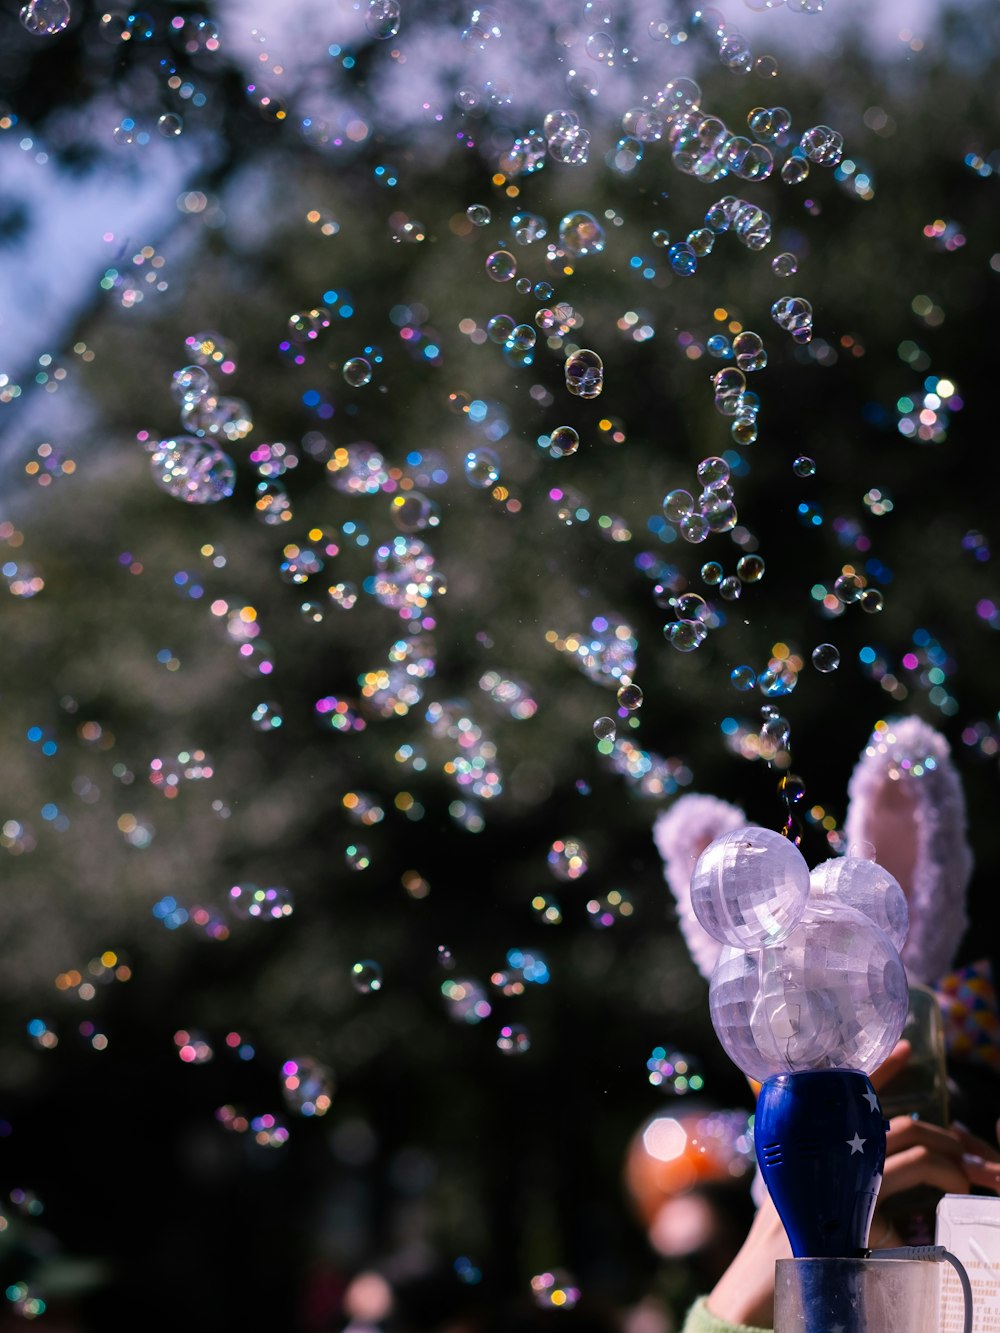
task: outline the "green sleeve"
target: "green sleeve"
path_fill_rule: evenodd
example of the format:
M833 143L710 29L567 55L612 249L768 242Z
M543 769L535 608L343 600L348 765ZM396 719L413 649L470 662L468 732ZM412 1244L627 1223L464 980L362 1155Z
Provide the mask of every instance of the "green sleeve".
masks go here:
M716 1317L708 1310L705 1298L700 1298L689 1311L681 1333L770 1333L770 1331L753 1328L745 1325L735 1325Z

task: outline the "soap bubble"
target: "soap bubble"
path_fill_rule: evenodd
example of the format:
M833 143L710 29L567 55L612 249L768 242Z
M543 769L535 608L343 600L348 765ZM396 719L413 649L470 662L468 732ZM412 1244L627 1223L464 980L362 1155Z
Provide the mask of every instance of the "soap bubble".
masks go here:
M543 1309L572 1310L580 1300L581 1293L575 1279L563 1269L556 1268L552 1272L547 1271L531 1277L532 1296L536 1304Z
M831 167L838 165L843 155L843 136L829 126L819 125L805 131L800 140L800 148L809 160L819 165Z
M491 1014L492 1008L483 985L469 977L445 981L440 988L447 1005L449 1016L453 1021L476 1025Z
M801 1070L852 1069L871 1074L886 1059L901 1035L908 1009L907 979L899 956L888 936L859 911L820 900L808 904L794 929L777 942L758 949L723 948L709 987L712 1023L728 1055L747 1076L762 1082L774 1074Z
M254 490L254 507L256 515L264 524L275 527L292 519L291 499L283 482L278 479L259 481Z
M738 72L749 73L753 63L753 53L748 41L740 32L728 32L722 39L719 46L719 60L727 68Z
M602 716L595 721L593 725L593 731L595 738L599 741L613 741L616 736L616 724L613 718Z
M322 305L310 309L293 313L288 322L288 332L291 340L300 344L316 340L331 325L332 317L329 310Z
M714 495L702 504L701 515L707 524L709 532L717 534L734 530L738 520L738 513L735 505L730 499ZM734 595L739 596L739 592Z
M708 614L708 605L703 597L695 593L686 592L678 595L672 602L674 609L679 620L704 620Z
M591 213L584 211L574 211L565 215L559 222L559 245L571 259L602 252L605 245L605 232L603 226Z
M511 252L502 249L492 252L485 261L485 268L488 276L495 282L508 282L514 279L517 273L517 261Z
M251 883L233 885L228 891L227 904L234 916L246 920L272 921L290 917L294 910L294 901L291 893L288 889L277 887L263 888Z
M644 699L643 693L640 687L631 683L621 685L617 693L617 699L620 706L630 712L635 712L641 707Z
M783 182L792 185L802 183L809 175L809 163L806 158L798 156L793 153L782 165L780 174Z
M351 983L356 991L364 995L382 990L383 976L382 969L379 963L370 959L365 959L354 963L351 967L350 972Z
M202 366L191 365L174 372L172 377L171 390L173 397L183 406L199 401L213 391L214 384L206 369Z
M730 680L735 689L741 692L746 692L752 689L756 681L755 673L749 665L742 664L734 668L730 674Z
M559 426L554 429L548 437L548 452L554 458L561 458L576 453L579 447L579 434L573 427L565 426Z
M840 654L835 645L828 643L823 643L816 646L813 650L811 656L812 663L816 670L824 674L832 672L838 668L840 663Z
M796 256L790 252L782 252L774 257L771 262L771 268L776 275L783 278L792 276L798 272L798 264Z
M495 485L501 476L499 456L490 448L478 448L469 451L465 456L464 465L465 476L469 484L479 489L485 489Z
M715 561L709 561L701 566L700 575L704 583L710 586L717 586L723 577L724 573L722 565Z
M735 576L729 576L724 578L719 585L719 593L725 600L732 601L738 600L742 595L742 582Z
M700 461L695 474L704 487L711 487L728 482L730 475L730 467L724 458L717 456L708 456Z
M263 732L277 731L283 724L283 712L280 705L272 701L262 701L253 708L251 715L251 724L257 730Z
M675 523L679 522L694 511L694 499L690 492L682 489L675 489L666 494L663 501L663 511L666 518L670 521Z
M202 331L186 337L185 342L187 353L193 362L211 369L216 369L225 374L232 374L236 368L236 347L231 341L215 331Z
M781 297L771 306L771 315L776 323L791 334L797 342L807 342L811 340L813 310L810 302L803 297Z
M544 218L538 215L527 212L518 212L511 218L511 226L515 241L521 245L529 245L544 238L547 234L547 225ZM548 299L552 294L552 287L546 283L536 283L533 289L536 295L541 299Z
M501 1027L497 1040L497 1047L502 1053L510 1055L523 1054L529 1050L531 1043L528 1031L522 1024L508 1024Z
M682 518L679 525L679 531L684 539L693 544L698 544L706 539L711 529L708 520L702 513L691 513Z
M871 613L877 613L882 611L884 607L884 596L880 590L873 588L865 588L859 599L859 604L864 612Z
M150 461L153 478L158 486L172 496L191 504L205 504L216 503L233 494L236 474L232 460L214 445L202 439L187 436L161 441L151 456Z
M564 368L566 387L571 394L587 399L598 397L603 390L603 361L597 353L588 349L579 349L567 358Z
M372 378L372 367L368 360L361 356L350 358L344 362L342 369L342 376L346 383L352 387L362 387L370 383Z
M327 1066L310 1057L298 1057L284 1062L281 1067L282 1092L286 1105L290 1111L308 1118L325 1115L331 1106L334 1090L333 1072Z
M801 853L788 839L769 829L749 826L725 833L710 843L695 863L690 885L691 907L700 924L713 938L738 948L749 948L780 940L792 930L802 915L809 891L809 870Z
M700 1092L704 1086L704 1078L699 1063L694 1057L664 1046L656 1046L652 1051L646 1062L649 1083L667 1095L679 1097Z
M737 574L742 582L751 584L759 582L765 571L765 563L762 557L755 553L748 553L741 557L737 564Z
M746 329L735 337L732 344L737 366L744 372L753 372L763 369L767 363L767 356L760 334Z
M390 510L393 523L400 532L410 533L438 526L440 521L438 504L423 493L412 490L393 497Z
M135 140L137 133L137 128L134 120L130 117L126 117L113 129L112 136L116 143L125 146L131 145Z
M769 668L759 674L757 683L761 692L769 697L782 697L792 693L796 687L798 678L796 673L785 663L781 663Z
M46 36L54 35L64 30L70 22L71 12L68 0L29 0L20 9L20 20L25 29L33 35Z
M873 860L857 856L848 855L826 861L814 867L810 875L810 900L844 905L861 912L885 932L897 950L901 950L908 932L909 916L905 893L892 875Z
M526 351L534 347L536 340L535 330L529 324L523 323L514 327L505 345L517 351Z
M698 620L688 620L682 619L664 625L664 634L671 646L682 652L690 652L696 650L704 640L707 634L707 628Z
M387 40L397 35L400 29L401 19L401 7L400 0L369 0L365 17L365 27L369 35L377 40Z
M488 206L481 204L474 204L468 206L465 213L474 226L481 227L490 223L492 215Z
M723 334L714 334L707 339L706 350L713 356L719 359L730 359L733 354L729 338Z
M575 837L566 837L553 842L547 855L549 869L555 878L564 882L574 881L586 874L589 866L589 853L584 843Z
M488 338L493 342L499 345L505 345L516 326L515 320L508 314L500 313L493 316L488 320L486 328Z
M816 472L816 464L814 460L804 455L799 455L794 461L792 467L794 474L799 477L804 478L813 476Z
M688 277L694 275L697 270L697 256L693 247L685 241L671 245L668 251L668 262L673 272L679 276Z
M164 113L157 119L157 130L164 138L175 138L180 136L183 131L183 118L174 113Z
M864 586L863 581L858 575L851 573L843 573L836 578L833 585L833 591L839 601L845 604L852 604L860 600Z

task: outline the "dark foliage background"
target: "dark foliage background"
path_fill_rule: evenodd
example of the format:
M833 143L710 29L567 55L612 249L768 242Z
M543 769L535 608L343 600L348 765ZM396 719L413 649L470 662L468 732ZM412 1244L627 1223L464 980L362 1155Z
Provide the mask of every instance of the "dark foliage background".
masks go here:
M780 703L791 725L791 764L806 786L803 851L815 862L835 846L850 771L875 721L912 710L947 734L966 785L976 863L964 960L994 953L998 725L994 337L997 320L997 13L986 2L940 12L921 41L876 45L864 25L773 14L780 74L773 82L726 72L704 42L638 44L598 98L573 99L563 78L601 14L566 5L502 14L512 100L460 113L465 11L406 5L398 39L373 42L351 5L335 5L303 43L301 16L265 15L261 50L292 52L268 109L246 91L248 11L219 10L220 50L184 50L188 5L149 5L149 40L106 41L100 7L80 3L65 34L32 39L9 4L0 18L0 94L8 167L45 149L34 177L12 168L0 218L4 287L4 574L0 901L0 1176L6 1317L18 1324L27 1294L45 1299L49 1327L118 1329L159 1318L200 1328L344 1328L343 1289L360 1272L384 1273L396 1293L388 1328L670 1327L706 1272L654 1257L621 1185L627 1142L663 1101L644 1069L654 1045L693 1053L714 1106L752 1106L707 1023L707 992L679 938L649 830L656 813L685 790L711 792L780 827L779 768L735 752L725 733L756 735L763 696L733 691L728 672L741 661L762 670L779 642L805 662L796 692ZM707 187L676 172L661 144L629 175L607 166L623 111L675 73L691 73L734 131L756 103L789 106L796 131L827 122L843 132L854 176L814 169L805 185L737 185L774 216L775 242L759 255L723 235L692 281L672 275L651 231L682 239L733 181ZM324 459L357 441L372 441L399 482L440 456L439 525L423 532L449 588L431 604L436 669L419 702L343 736L316 725L315 700L358 693L408 625L367 593L346 613L326 597L330 581L368 579L373 548L395 536L388 493L349 495L329 484ZM562 350L540 338L529 365L467 335L502 310L530 323L541 300L489 282L483 264L522 207L556 221L576 207L607 218L607 248L567 274L536 245L510 248L585 319L571 339L603 355L607 387L594 403L566 396ZM235 445L236 494L219 506L184 506L155 487L137 432L159 439L177 431L170 381L190 334L208 327L239 345L232 390L252 407L251 438ZM614 613L634 629L644 706L618 733L666 765L653 793L595 751L593 720L615 712L614 680L590 680L549 643ZM768 349L758 443L738 451L712 402L705 339L732 320L760 332ZM698 571L711 558L731 572L743 542L768 564L695 654L667 645L654 583L713 597ZM741 528L690 546L658 522L663 493L692 483L699 458L732 449ZM594 133L589 165L495 177L499 152L558 105L574 105ZM430 703L451 700L495 742L504 793L476 802L442 768L453 755L424 721ZM301 458L285 477L293 518L275 527L257 521L249 448L280 439ZM359 521L372 533L303 585L279 576L285 545ZM280 1064L306 1055L331 1068L337 1086L328 1115L306 1119L282 1105ZM928 374L952 380L963 403L933 442L899 434L897 399L922 399ZM211 603L252 607L275 659L273 679L243 670ZM292 313L319 305L330 288L353 306L294 364L278 351ZM105 187L110 211L148 198L132 231L95 251L93 211L73 221L74 190ZM234 920L224 904L232 883L287 886L295 913L268 923ZM886 593L882 613L824 613L821 596L847 563ZM214 772L167 799L149 780L151 760L203 749ZM772 300L795 291L814 303L817 339L799 349L768 318ZM530 1277L555 1266L569 1271L584 1295L574 1313L533 1308ZM552 980L508 997L490 982L512 948L543 956ZM477 977L494 1008L479 1024L450 1022L442 982ZM284 1119L286 1144L264 1148L218 1121L223 1105ZM479 687L491 668L524 683L538 711L516 721ZM545 862L553 841L570 835L588 846L588 875L558 884ZM500 455L502 494L467 485L462 458L488 444ZM419 84L400 110L400 53L444 90L428 114ZM339 369L368 344L385 353L370 385L351 390ZM580 453L553 461L534 442L561 423L581 431ZM586 903L623 890L635 910L600 931ZM500 1023L524 1023L531 1049L508 1059L495 1046ZM176 1031L202 1034L214 1058L189 1066L177 1058ZM475 399L508 427L491 445L461 405ZM379 962L384 988L359 995L349 971L360 958ZM812 647L829 639L841 650L840 670L823 677L808 664ZM169 287L122 301L157 254ZM351 819L347 795L366 792L385 817L367 826ZM284 725L264 734L249 719L262 699L280 704ZM127 112L153 141L122 147L110 133ZM799 255L799 275L782 283L768 263L782 249ZM185 134L159 142L156 117L180 110ZM576 492L574 521L560 521L551 489ZM562 922L547 926L533 899L558 899ZM493 209L488 228L468 225L471 203ZM404 745L427 752L422 770L398 761ZM622 42L639 9L605 24ZM792 474L798 454L817 460L813 479ZM44 219L66 217L53 252ZM426 239L401 241L402 213ZM367 132L336 146L353 116ZM326 237L309 212L340 224Z

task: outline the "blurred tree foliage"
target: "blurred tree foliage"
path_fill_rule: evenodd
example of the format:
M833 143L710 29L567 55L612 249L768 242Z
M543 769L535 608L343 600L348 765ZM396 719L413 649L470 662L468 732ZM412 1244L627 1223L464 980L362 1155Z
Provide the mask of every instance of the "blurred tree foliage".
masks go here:
M7 134L35 133L57 183L103 173L118 183L132 169L110 137L109 98L150 126L187 82L209 94L202 114L189 102L192 175L159 227L134 240L166 258L164 291L123 305L124 251L108 290L65 312L63 347L47 350L69 370L50 407L75 395L50 436L17 416L42 402L23 366L23 396L2 409L9 417L4 572L13 594L34 571L45 586L3 605L2 1188L32 1188L44 1213L11 1203L4 1277L27 1282L57 1306L65 1256L95 1256L94 1269L63 1272L77 1327L129 1328L150 1302L194 1328L343 1326L339 1292L354 1271L380 1266L403 1296L398 1327L444 1328L466 1306L530 1327L530 1276L565 1265L585 1292L577 1316L622 1309L655 1288L676 1308L693 1294L698 1271L656 1262L630 1215L620 1171L628 1138L662 1102L644 1062L657 1044L693 1051L713 1104L749 1107L748 1091L716 1046L706 992L674 925L650 834L652 820L683 789L738 801L752 819L778 826L780 771L734 752L726 733L757 734L762 695L738 695L729 671L742 661L761 671L780 642L804 662L797 692L779 702L791 725L792 766L807 788L804 850L812 861L827 854L823 819L844 817L846 778L876 719L918 711L949 736L968 789L976 858L968 958L996 949L996 523L991 331L996 323L996 84L983 75L998 46L991 3L945 11L920 51L888 58L854 31L816 64L784 56L776 83L736 77L700 55L705 103L737 131L753 104L779 101L792 110L795 131L828 122L843 132L854 174L814 170L804 184L701 184L675 171L663 144L631 174L605 160L625 105L573 102L594 130L590 164L495 176L499 155L532 121L517 103L383 130L378 104L391 44L362 39L329 74L367 115L371 133L338 149L315 124L303 126L295 94L269 109L247 97L245 72L228 52L184 49L171 20L197 20L185 5L149 6L152 38L113 44L101 36L102 10L83 4L66 34L48 41L27 38L9 10L0 29L0 94L19 122ZM170 380L198 329L217 329L239 346L227 391L251 407L250 440L227 446L239 473L234 497L216 506L188 506L164 495L136 438L178 433ZM358 701L366 674L385 670L411 625L365 590L375 549L398 535L390 507L411 488L426 492L440 523L416 533L448 583L424 609L436 670L386 716ZM615 713L617 680L585 675L551 640L618 616L636 639L643 708L618 730L661 778L658 791L596 752L592 722ZM760 441L738 450L713 405L705 347L728 324L757 329L770 354L750 386L761 394ZM650 238L656 228L681 240L728 189L760 203L774 218L775 241L763 254L719 236L694 279L680 279ZM520 359L481 338L500 311L531 324L542 298L488 281L485 259L505 239L532 282L548 281L583 321ZM731 450L741 527L691 546L660 518L662 494L694 479L702 457ZM426 710L448 702L494 746L504 792L476 800L445 768L462 750L426 722ZM282 1105L279 1066L307 1055L333 1068L333 1106L324 1118L298 1118ZM711 598L720 623L696 653L673 651L662 633L666 598L688 590ZM257 442L285 441L299 463L283 477L292 517L261 523L254 506ZM953 382L962 405L936 443L904 438L896 402L909 395L917 412L937 375ZM585 207L607 224L605 253L545 261L559 217ZM846 564L885 592L885 610L830 617L817 585L829 589ZM336 451L368 440L383 457L388 480L377 494L346 494ZM295 901L285 920L239 920L226 907L231 885L283 886ZM759 549L767 570L737 603L722 602L698 575ZM565 343L600 351L605 390L590 403L566 396ZM218 1107L284 1117L291 1135L283 1148L231 1133L217 1121ZM806 294L816 310L816 339L798 348L768 316L777 296ZM300 583L281 577L289 546L334 533L341 552ZM449 1021L442 983L476 977L493 1013L477 1024ZM508 950L541 955L552 980L506 997L491 975L510 970ZM501 460L498 490L472 488L462 474L469 449L493 447ZM518 720L482 687L487 672L520 683L538 710ZM228 613L247 609L272 652L242 665ZM557 838L586 844L589 870L559 883L546 864ZM343 735L318 724L317 700L351 699L364 728ZM288 318L325 304L334 320L313 342L290 342ZM552 460L535 441L559 425L574 425L582 447ZM176 1032L203 1033L214 1058L189 1068L177 1058ZM548 238L521 247L511 230L518 209L542 214ZM31 212L6 214L7 263L31 240ZM506 1058L495 1046L501 1023L524 1023L531 1049ZM382 968L379 993L358 994L349 972L363 958ZM371 384L351 388L343 362L375 347ZM595 928L602 896L624 892L632 914ZM831 641L842 657L835 673L809 665L818 643ZM780 281L770 269L774 253L792 250L799 274ZM326 593L337 582L358 586L359 600L344 611ZM256 730L255 707L276 703L283 725ZM454 1262L465 1255L482 1283L462 1284ZM556 900L561 921L548 925L533 900ZM473 227L469 204L488 204L493 220ZM793 474L801 454L816 461L812 479Z

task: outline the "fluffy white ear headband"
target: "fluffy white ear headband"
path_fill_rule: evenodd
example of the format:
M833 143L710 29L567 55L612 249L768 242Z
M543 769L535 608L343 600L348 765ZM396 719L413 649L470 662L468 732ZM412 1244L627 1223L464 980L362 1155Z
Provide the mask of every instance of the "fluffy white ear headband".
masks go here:
M843 831L848 849L870 843L874 859L894 876L907 894L910 926L901 954L910 982L933 983L950 968L967 925L965 897L973 862L966 836L966 807L962 786L945 737L916 716L878 723L854 770L848 787L849 803Z
M695 863L702 852L715 838L727 832L747 825L746 816L741 809L715 797L691 793L682 796L656 818L653 830L654 841L663 860L665 878L676 901L679 923L692 959L704 977L710 978L722 946L703 929L692 911L690 899L690 881Z
M844 832L847 853L871 856L900 883L908 899L910 927L901 955L911 982L932 983L949 969L967 925L965 895L972 869L972 856L966 837L966 811L962 786L945 738L920 718L910 717L878 723L851 776ZM691 956L702 975L709 979L722 946L702 929L690 906L690 882L694 864L705 847L719 835L748 824L743 810L711 796L688 793L657 817L652 834L664 864L664 876L676 901L679 923Z

